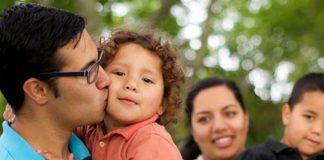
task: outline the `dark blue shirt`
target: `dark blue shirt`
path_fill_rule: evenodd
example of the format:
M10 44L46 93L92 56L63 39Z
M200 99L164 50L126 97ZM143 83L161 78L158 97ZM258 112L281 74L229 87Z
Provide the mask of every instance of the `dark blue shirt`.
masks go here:
M237 159L238 160L302 160L301 154L299 152L296 148L293 148L274 140L273 138L268 138L267 142L266 143L261 145L257 145L249 149L248 149L240 155ZM313 155L307 160L324 160L324 154L323 152L319 152L319 153Z

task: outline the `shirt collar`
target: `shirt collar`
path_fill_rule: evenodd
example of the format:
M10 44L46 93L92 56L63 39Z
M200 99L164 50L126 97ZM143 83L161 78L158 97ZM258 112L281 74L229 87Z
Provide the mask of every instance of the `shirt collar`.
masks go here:
M148 119L131 125L124 128L114 130L109 133L108 132L108 137L110 137L116 134L118 134L122 136L126 139L128 140L134 133L135 132L140 128L146 125L154 122L158 119L159 115L158 114L154 114L153 116Z
M44 158L40 155L32 148L28 142L9 126L8 122L4 121L2 124L3 130L3 132L0 138L0 145L4 146L8 152L13 158L14 159L26 159L27 156L29 158L27 159L40 160L44 160ZM87 149L82 142L76 135L72 134L69 140L69 146L75 158L75 160L84 160L91 159L90 154Z
M268 148L276 153L278 153L288 150L286 151L290 150L294 150L294 149L286 145L275 140L274 138L270 137L269 137L266 143L266 147L268 147Z
M38 160L44 160L44 158L37 153L29 144L26 140L25 140L16 132L9 126L8 122L4 121L2 124L3 130L3 132L0 138L0 142L2 146L4 146L9 154L11 155L13 159L26 159L27 156L29 159ZM19 150L19 154L18 152Z
M69 140L69 147L74 156L74 159L77 160L88 160L88 159L90 160L91 158L90 154L83 142L74 134L72 134Z

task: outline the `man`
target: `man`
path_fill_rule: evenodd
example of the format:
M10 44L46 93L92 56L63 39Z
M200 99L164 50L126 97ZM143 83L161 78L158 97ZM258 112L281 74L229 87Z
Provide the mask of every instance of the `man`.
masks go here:
M100 65L102 59L103 53L97 50L96 46L85 29L85 20L81 17L65 11L53 8L50 8L35 4L20 4L6 9L0 18L0 89L16 115L15 121L10 127L7 122L3 122L3 133L0 138L0 160L20 160L25 159L44 160L35 150L39 149L48 151L66 160L71 152L76 160L89 159L90 155L82 143L72 132L75 127L95 123L102 121L105 114L105 109L107 102L107 88L111 81L106 74Z

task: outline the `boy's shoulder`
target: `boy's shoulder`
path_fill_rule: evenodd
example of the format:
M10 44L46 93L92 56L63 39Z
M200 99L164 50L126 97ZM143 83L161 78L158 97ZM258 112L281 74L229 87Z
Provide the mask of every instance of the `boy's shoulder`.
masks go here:
M256 145L248 149L241 154L237 159L238 160L275 160L275 155L270 148L267 147L267 142L266 144L262 144Z
M266 142L267 143L256 145L248 149L240 155L237 159L238 160L293 160L300 160L302 159L300 154L298 150L297 149L286 145L282 143L277 141L270 137ZM309 157L309 160L320 160L324 159L324 152L320 152Z
M148 124L138 129L137 134L146 135L150 135L154 134L166 136L169 136L169 134L167 130L166 131L165 127L155 122Z
M288 156L286 155L290 155L292 154L298 156L299 156L299 154L297 150L287 146L277 141L272 138L268 138L268 140L263 144L256 145L248 149L239 156L238 160L276 160L280 158L281 159L286 159L283 157L287 157L289 160Z
M169 143L173 144L174 143L172 137L165 127L155 122L143 126L136 131L133 136L133 139L135 139L138 141L146 141L146 142L150 141L154 141L162 143L166 142Z

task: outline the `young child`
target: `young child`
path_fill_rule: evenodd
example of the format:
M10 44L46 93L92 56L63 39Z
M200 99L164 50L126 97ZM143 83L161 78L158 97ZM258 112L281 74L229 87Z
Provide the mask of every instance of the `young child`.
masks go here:
M103 66L108 74L112 81L109 87L108 105L106 108L106 115L102 123L77 128L75 132L85 143L92 155L92 160L182 160L181 154L164 126L168 127L177 120L178 113L181 109L180 91L180 86L184 80L184 73L177 57L176 52L169 43L163 43L149 34L145 34L119 29L112 33L111 37L101 45L107 54ZM39 153L43 155L46 159L56 159L56 156L43 150L39 150Z
M278 142L270 138L265 144L256 146L244 152L239 159L246 160L319 160L324 160L324 154L323 152L324 148L324 73L309 73L298 80L294 86L289 102L282 107L282 118L284 126L284 135L280 142Z
M107 115L104 120L104 123L78 128L77 133L85 142L91 153L94 160L110 159L113 160L163 160L178 160L182 159L179 151L165 127L176 121L177 117L177 113L180 109L180 99L179 88L184 79L184 73L178 61L176 53L169 43L162 43L149 34L142 34L135 32L120 29L113 32L108 41L104 42L103 47L107 54L106 59L105 69L112 81L109 87L108 105L106 109Z

